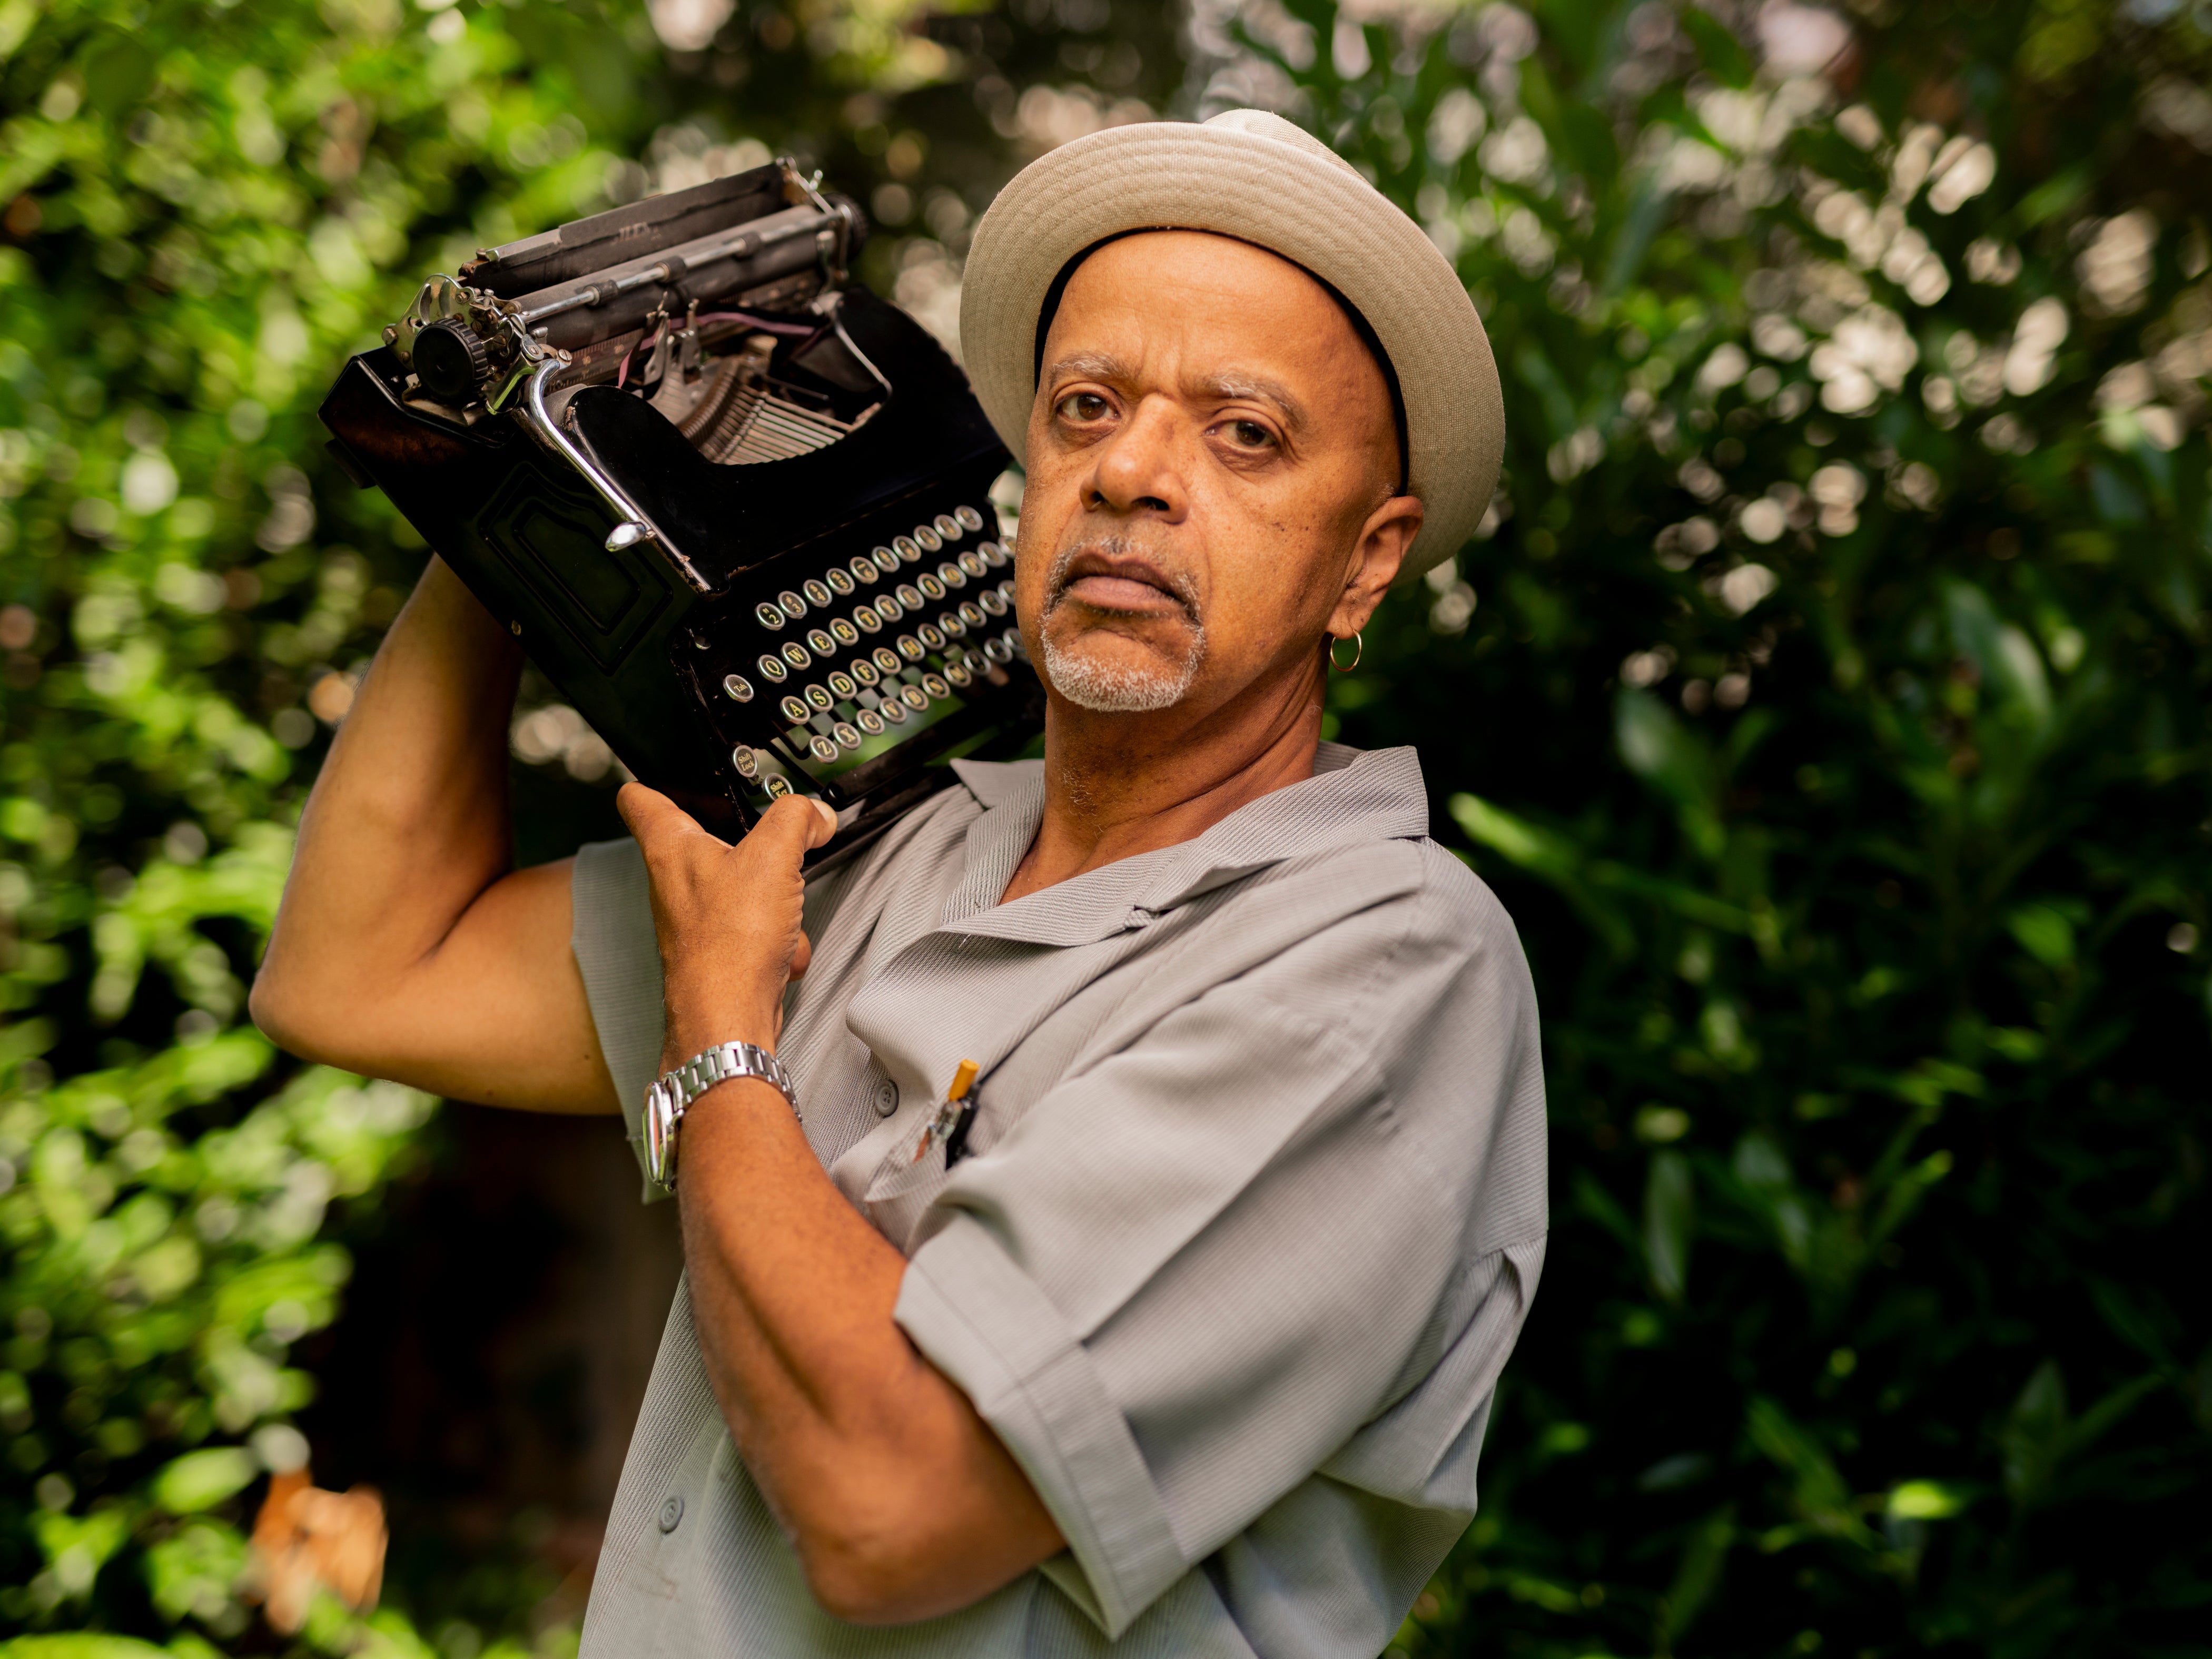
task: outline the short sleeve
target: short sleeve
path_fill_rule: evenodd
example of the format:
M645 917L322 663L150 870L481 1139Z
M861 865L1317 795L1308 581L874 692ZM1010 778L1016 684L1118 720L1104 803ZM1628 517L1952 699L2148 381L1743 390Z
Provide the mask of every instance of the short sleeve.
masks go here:
M572 951L581 974L594 1026L620 1101L629 1141L644 1174L641 1115L644 1096L656 1078L665 1031L663 977L645 865L634 839L586 844L577 852L572 872ZM647 1182L647 1198L663 1196Z
M1113 1638L1190 1568L1235 1540L1343 1453L1348 1466L1327 1472L1456 1537L1474 1504L1449 1467L1474 1440L1526 1310L1544 1230L1542 1097L1533 995L1510 926L1484 889L1478 904L1425 908L1419 897L1358 915L1174 1009L1132 1044L1057 1084L991 1150L961 1164L937 1201L952 1212L912 1256L896 1316L920 1348L963 1389L1022 1465L1067 1540L1075 1569L1051 1575Z

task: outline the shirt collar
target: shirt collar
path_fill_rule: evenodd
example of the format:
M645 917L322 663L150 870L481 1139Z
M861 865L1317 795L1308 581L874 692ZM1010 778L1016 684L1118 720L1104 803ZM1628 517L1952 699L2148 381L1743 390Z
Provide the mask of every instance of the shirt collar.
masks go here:
M1042 817L1044 788L1042 763L954 763L959 775L984 811L968 828L963 875L945 902L940 926L949 932L1063 946L1095 941L1150 921L1228 883L1281 862L1334 848L1425 836L1428 829L1426 793L1417 757L1411 747L1365 752L1327 742L1316 749L1314 776L1252 801L1191 841L1123 860L1004 905L998 901L1035 838Z

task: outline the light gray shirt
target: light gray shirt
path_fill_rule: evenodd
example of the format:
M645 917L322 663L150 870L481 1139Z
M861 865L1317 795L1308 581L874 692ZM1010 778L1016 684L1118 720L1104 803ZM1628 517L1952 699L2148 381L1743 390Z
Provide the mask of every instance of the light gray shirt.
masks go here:
M896 1629L860 1629L823 1613L718 1413L679 1289L622 1478L583 1630L583 1659L704 1656L1375 1656L1474 1513L1476 1460L1498 1379L1534 1292L1547 1235L1545 1119L1534 998L1513 927L1487 888L1426 836L1426 799L1413 751L1320 747L1314 778L1262 797L1196 838L1000 903L1042 817L1041 765L959 763L961 781L807 896L812 968L791 998L779 1052L797 1083L807 1136L838 1189L908 1258L896 1319L1000 1436L1059 1525L1068 1550L960 1613ZM661 980L641 860L627 841L586 848L575 866L574 948L632 1131L662 1044ZM923 1139L962 1059L981 1066L964 1158Z

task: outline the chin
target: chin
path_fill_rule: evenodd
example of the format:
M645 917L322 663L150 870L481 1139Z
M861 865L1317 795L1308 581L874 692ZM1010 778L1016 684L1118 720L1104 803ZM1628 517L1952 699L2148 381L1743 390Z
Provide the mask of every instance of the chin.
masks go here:
M1077 706L1097 713L1151 713L1171 708L1184 700L1194 681L1204 656L1203 630L1191 639L1188 651L1177 660L1124 638L1092 635L1062 643L1048 630L1043 638L1042 666L1045 678L1063 698Z

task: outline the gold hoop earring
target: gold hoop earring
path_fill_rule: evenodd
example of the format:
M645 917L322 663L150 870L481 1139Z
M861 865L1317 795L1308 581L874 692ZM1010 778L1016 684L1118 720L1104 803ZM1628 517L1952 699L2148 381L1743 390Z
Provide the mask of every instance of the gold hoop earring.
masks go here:
M1340 636L1331 636L1328 650L1328 656L1332 667L1340 672L1348 673L1357 669L1364 654L1364 632L1356 631L1354 636L1355 652L1353 659L1348 664L1338 661L1336 647L1342 642Z

